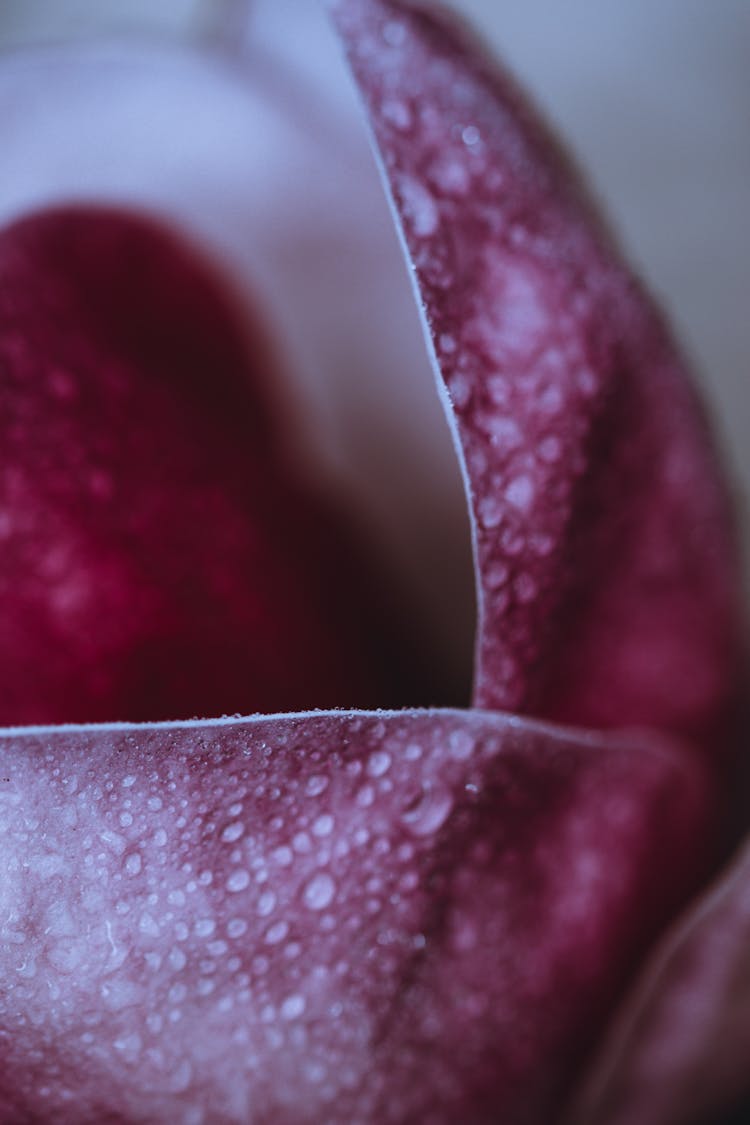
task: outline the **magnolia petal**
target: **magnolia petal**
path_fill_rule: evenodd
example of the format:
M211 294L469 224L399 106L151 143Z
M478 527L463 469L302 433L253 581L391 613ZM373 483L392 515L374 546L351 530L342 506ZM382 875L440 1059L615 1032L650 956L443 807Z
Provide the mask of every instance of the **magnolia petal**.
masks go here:
M0 1098L6 1123L45 1120L78 1125L109 1120L373 1123L414 1121L548 1123L645 944L688 892L706 849L710 791L701 766L655 741L577 734L500 715L444 711L321 714L136 727L122 725L5 731L0 739L0 973Z
M720 745L729 703L736 693L742 616L734 538L721 476L704 421L666 327L621 261L569 165L515 86L445 16L398 0L338 0L331 7L368 110L412 267L460 449L473 513L480 616L475 687L476 705L519 709L587 725L647 725L683 731Z
M613 1030L571 1119L577 1125L720 1125L725 1110L736 1125L746 1120L750 1094L747 1057L750 1050L750 845L745 845L733 864L661 944Z
M468 697L474 613L469 529L460 476L428 363L392 223L351 94L333 110L334 91L349 83L331 28L315 4L298 5L296 32L309 51L309 65L303 73L280 44L273 5L263 4L245 38L242 58L139 41L91 42L5 53L0 60L0 113L4 173L0 179L0 219L4 223L39 207L79 201L144 209L183 230L229 272L240 295L247 290L252 313L262 301L265 320L293 392L287 405L288 430L313 473L347 489L363 524L391 556L408 586L409 598L435 636L435 645L461 686L451 697L456 703Z
M387 634L376 623L377 585L368 580L369 561L335 510L298 482L284 455L269 401L277 368L263 328L239 318L221 283L201 259L151 222L118 212L80 208L41 213L0 232L0 533L3 545L0 578L0 724L166 718L323 706L426 702L415 697L395 651L379 647Z

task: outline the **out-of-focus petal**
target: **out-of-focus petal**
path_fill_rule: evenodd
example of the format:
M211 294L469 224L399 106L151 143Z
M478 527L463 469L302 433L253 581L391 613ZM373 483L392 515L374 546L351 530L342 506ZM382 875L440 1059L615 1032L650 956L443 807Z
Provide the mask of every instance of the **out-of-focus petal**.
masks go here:
M261 11L257 44L251 27L241 58L132 41L82 44L7 53L0 60L0 111L4 170L0 182L0 220L7 221L44 205L73 201L122 204L144 208L185 230L231 273L237 288L262 301L270 334L280 348L281 367L295 382L288 413L290 427L313 472L330 474L349 491L361 521L403 572L412 604L434 632L445 658L465 680L471 652L473 617L470 539L460 476L428 363L392 223L357 114L333 109L334 98L320 97L311 70L294 71ZM317 46L308 56L332 72L345 70L321 11L314 18L306 4L297 34Z
M186 724L14 730L0 736L0 921L0 1092L6 1123L49 1121L86 1125L105 1121L398 1123L415 1121L549 1123L645 945L689 891L703 864L712 809L704 767L653 739L590 736L489 714L445 711L291 716Z
M611 1033L571 1119L574 1125L720 1125L725 1111L728 1123L747 1120L737 1107L750 1104L748 1060L750 1053L750 846L746 844L732 865L669 934L648 965L641 981Z
M726 719L739 687L742 612L734 537L722 477L704 420L666 327L621 261L565 158L513 84L445 16L395 0L339 0L331 6L365 99L408 251L461 452L474 518L479 610L475 699L478 706L509 707L579 723L606 726L642 724L685 732L717 751L726 743Z
M274 411L279 369L258 310L253 324L246 306L242 320L216 273L172 234L142 218L104 209L70 208L39 213L0 232L0 541L0 724L162 719L336 706L380 706L433 702L412 687L405 646L412 623L396 621L402 606L381 599L376 567L335 507L299 479L287 455L282 411Z

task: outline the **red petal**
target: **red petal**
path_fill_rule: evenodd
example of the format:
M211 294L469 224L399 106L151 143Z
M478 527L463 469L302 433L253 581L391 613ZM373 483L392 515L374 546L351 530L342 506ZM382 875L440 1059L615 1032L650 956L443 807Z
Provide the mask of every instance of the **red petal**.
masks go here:
M655 930L683 899L705 848L709 789L700 766L654 743L587 737L504 717L451 712L322 715L145 727L82 728L12 732L0 739L0 798L3 866L0 1016L0 1092L6 1121L102 1122L107 1120L363 1122L550 1122L613 998Z
M367 106L404 235L460 442L474 517L480 610L475 697L478 706L519 709L587 725L643 724L684 731L716 743L736 688L741 612L734 539L721 477L702 416L666 327L618 257L574 174L552 139L514 86L447 18L396 0L341 0L331 6Z
M657 951L604 1048L586 1092L571 1120L579 1125L720 1125L722 1111L729 1111L727 1125L746 1121L750 1095L748 1060L750 1043L750 848L748 845L719 881L681 921Z
M469 696L474 600L468 516L458 468L414 309L393 223L372 160L348 73L333 31L318 5L293 1L295 36L289 37L289 12L272 3L230 5L238 16L252 8L242 65L235 56L241 36L232 36L232 62L205 51L126 39L5 52L0 63L0 110L3 174L0 178L0 223L36 208L76 200L107 202L164 217L208 249L252 301L262 300L263 319L281 345L284 370L304 407L299 413L305 450L343 481L363 522L389 553L408 587L410 603L434 632L436 650L461 683L449 701L462 702ZM307 58L301 66L289 38L295 38Z
M159 718L330 705L370 704L415 701L408 682L391 684L399 665L394 652L378 653L383 633L374 623L367 563L334 514L298 483L274 435L267 398L275 373L268 343L257 325L243 326L216 277L176 240L145 221L113 212L71 209L43 214L8 228L0 238L0 532L3 542L0 582L0 723Z

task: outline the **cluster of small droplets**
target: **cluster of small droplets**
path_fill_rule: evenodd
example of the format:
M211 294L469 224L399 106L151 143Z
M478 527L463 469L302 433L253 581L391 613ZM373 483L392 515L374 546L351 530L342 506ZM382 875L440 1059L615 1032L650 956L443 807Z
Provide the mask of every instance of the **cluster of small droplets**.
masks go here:
M76 1089L76 1121L88 1120L86 1096L106 1086L132 1117L146 1111L197 1125L219 1104L223 1120L238 1122L315 1105L315 1117L333 1122L380 1120L398 1076L400 1121L421 1110L424 1093L408 1076L423 1066L427 1042L440 1070L451 1051L451 1020L441 1021L454 1004L490 1019L486 957L503 942L522 963L553 916L561 921L553 942L565 959L581 932L597 934L621 908L619 891L601 897L602 849L628 857L623 842L639 831L664 783L665 764L656 755L631 775L630 755L613 747L606 755L499 717L428 712L216 722L212 724L31 733L1 740L0 841L6 874L2 885L0 1026L13 1038L2 1046L17 1095L65 1122L65 1090ZM522 973L496 981L498 1010L514 1010L528 1002ZM466 1041L462 1064L486 1074L486 1033L478 1024ZM571 870L536 902L526 894L564 861ZM454 1070L438 1079L447 1097L459 1097L465 1080ZM619 818L610 817L604 794L618 792ZM556 988L558 955L550 958L550 990ZM551 805L534 796L542 774ZM523 840L544 839L545 851L528 851ZM54 1048L38 1053L40 1027ZM630 861L617 858L628 882ZM596 797L581 803L582 785Z
M713 544L726 536L725 505L713 485L712 455L679 364L658 318L619 261L577 182L541 123L534 120L508 76L482 59L445 17L389 0L361 0L338 6L336 18L365 101L409 254L468 478L479 573L479 629L474 702L480 706L533 711L595 725L617 723L622 697L639 721L654 721L653 681L634 655L670 636L675 668L690 654L691 682L702 685L694 704L686 703L682 677L669 686L670 708L689 715L707 708L726 664L727 593L735 580L719 562ZM667 576L681 596L668 604L659 594ZM700 634L690 623L696 601L705 605ZM575 645L568 635L568 606L577 607ZM704 529L699 544L693 533L697 523ZM673 530L663 534L665 512ZM612 666L600 656L608 648Z

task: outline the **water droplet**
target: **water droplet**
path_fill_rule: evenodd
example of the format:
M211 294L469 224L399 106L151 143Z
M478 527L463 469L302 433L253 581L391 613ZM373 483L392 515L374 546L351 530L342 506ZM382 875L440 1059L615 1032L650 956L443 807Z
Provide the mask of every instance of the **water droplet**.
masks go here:
M295 851L302 854L309 854L312 849L312 843L307 833L303 832L298 832L292 840Z
M405 220L410 226L414 235L420 238L427 238L433 236L439 228L440 222L440 213L434 198L424 185L417 179L404 175L398 179L397 187Z
M125 863L125 870L129 875L134 876L141 872L142 866L142 861L140 853L134 852L127 856Z
M225 827L221 834L222 841L227 842L233 842L239 839L244 834L244 825L240 821L235 821Z
M123 836L111 830L106 830L99 833L100 839L114 852L119 856L125 851L126 842Z
M170 988L168 994L168 1001L173 1004L179 1004L187 997L187 987L182 983L177 983Z
M226 883L228 891L235 893L239 892L247 888L250 882L250 877L247 871L243 869L237 869L231 873Z
M313 775L308 781L306 785L306 793L310 796L316 796L324 792L329 783L327 778L322 775Z
M371 806L375 798L375 791L371 785L364 785L359 791L356 797L356 801L359 806L365 808Z
M194 928L196 936L201 937L207 937L214 933L216 927L215 922L212 918L202 918L197 921Z
M474 741L467 731L458 730L451 733L448 740L449 750L451 757L460 760L466 760L471 756L474 746Z
M549 464L553 464L559 460L562 454L561 443L558 437L551 435L541 441L538 448L538 453L541 460Z
M229 919L227 926L227 933L230 938L237 938L242 936L246 933L248 928L247 923L244 919L238 918Z
M315 910L322 910L330 904L335 894L336 887L333 879L325 871L315 875L306 886L304 893L304 901L309 908Z
M283 1020L292 1020L297 1018L305 1011L305 999L300 995L296 994L288 997L282 1002L280 1009L280 1014Z
M470 148L475 148L481 141L481 135L479 129L473 125L467 125L462 131L461 137L464 144Z
M382 103L380 111L383 119L400 131L406 131L411 127L413 119L410 107L403 101L399 99L387 98Z
M452 809L452 799L448 791L440 786L425 784L420 790L408 803L402 813L402 819L404 823L412 833L418 836L430 835L439 829L446 821Z
M139 921L139 928L141 932L150 936L159 936L160 932L160 928L158 923L148 912L144 912Z
M531 602L536 598L538 591L537 583L531 575L527 573L523 573L517 577L514 583L514 589L517 599L520 604L527 604Z
M116 1050L127 1057L134 1058L139 1054L142 1044L141 1037L135 1032L119 1036L113 1041L113 1045Z
M185 966L187 959L183 951L177 947L173 947L168 956L168 961L170 966L174 971L178 972Z
M367 772L371 777L376 778L385 774L388 770L391 764L391 756L387 751L379 750L372 753L368 761L367 768Z
M312 826L312 831L315 836L321 838L330 835L334 827L334 818L329 814L323 814L315 820Z
M266 933L266 943L273 945L280 943L287 935L289 931L289 926L286 922L280 921L270 926Z
M481 524L487 529L493 529L499 526L503 518L503 507L496 497L490 496L482 500L478 506L478 514Z
M170 1092L179 1093L186 1091L189 1087L192 1076L192 1066L188 1060L184 1060L173 1073L169 1085Z
M130 788L134 786L136 782L136 778L135 775L128 775L122 779L122 788Z
M523 475L517 477L510 481L505 491L505 495L508 501L517 508L524 511L528 509L534 498L535 491L533 482L530 477Z
M277 901L276 894L270 890L266 890L261 895L258 901L257 910L258 914L262 917L267 916L273 912Z

